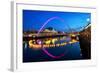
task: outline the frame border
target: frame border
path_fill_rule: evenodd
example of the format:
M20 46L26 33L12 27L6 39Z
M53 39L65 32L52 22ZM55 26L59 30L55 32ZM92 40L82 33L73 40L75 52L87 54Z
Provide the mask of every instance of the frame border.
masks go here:
M43 6L48 6L52 7L50 6L55 7L62 7L75 8L81 8L90 9L94 9L94 10L97 8L93 7L84 7L80 6L80 7L75 6L77 7L73 6L66 6L52 5L48 5L38 4L24 3L26 4L23 3L11 2L11 32L12 30L11 35L11 70L14 71L18 70L19 69L18 65L19 67L18 62L18 49L17 51L18 47L18 36L17 38L18 34L18 25L15 25L19 22L17 22L18 20L18 16L17 18L18 12L17 14L18 8L17 4L18 5L21 4L24 5L22 4L26 5L30 5ZM97 65L95 64L93 64L93 65ZM96 18L96 17L95 16L95 18ZM96 24L96 21L95 22ZM91 31L92 33L92 30ZM75 61L76 61L76 60L75 59ZM91 65L92 65L92 64L91 64Z

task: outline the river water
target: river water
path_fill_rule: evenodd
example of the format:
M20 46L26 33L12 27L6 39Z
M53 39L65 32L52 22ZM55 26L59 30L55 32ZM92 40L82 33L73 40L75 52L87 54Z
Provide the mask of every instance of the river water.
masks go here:
M24 64L26 62L34 62L49 61L54 61L69 60L78 60L82 59L82 56L80 47L79 42L78 42L71 44L66 44L68 45L58 47L50 48L45 48L49 53L55 56L57 56L63 53L64 53L64 56L61 57L56 59L49 56L41 49L42 50L35 50L31 48L26 47L28 48L23 48L23 60Z

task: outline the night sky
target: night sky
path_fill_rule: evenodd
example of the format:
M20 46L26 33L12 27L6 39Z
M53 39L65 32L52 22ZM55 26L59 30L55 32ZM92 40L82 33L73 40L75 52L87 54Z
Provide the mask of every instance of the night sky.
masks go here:
M51 18L56 17L63 19L64 22L63 22L58 19L54 19L47 23L47 24L44 28L44 29L50 27L51 27L58 31L66 31L70 29L70 28L75 29L79 27L86 26L90 21L91 23L91 14L90 13L86 13L74 12L63 12L49 11L43 11L29 10L23 10L23 29L24 31L33 30L39 30L46 21Z

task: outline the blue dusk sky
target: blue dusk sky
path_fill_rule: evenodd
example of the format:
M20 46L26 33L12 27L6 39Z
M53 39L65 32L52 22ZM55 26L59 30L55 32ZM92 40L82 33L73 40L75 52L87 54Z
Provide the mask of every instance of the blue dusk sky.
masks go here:
M46 21L54 17L57 17L63 20L63 23L61 20L54 18L56 19L53 19L46 24L43 29L50 27L51 27L58 31L66 31L70 29L75 29L80 30L76 28L87 26L86 25L89 23L91 23L91 13L84 13L80 12L82 13L78 12L60 12L56 11L58 12L54 11L46 11L32 10L23 10L23 29L24 31L31 30L38 30L42 27L45 22L48 22Z

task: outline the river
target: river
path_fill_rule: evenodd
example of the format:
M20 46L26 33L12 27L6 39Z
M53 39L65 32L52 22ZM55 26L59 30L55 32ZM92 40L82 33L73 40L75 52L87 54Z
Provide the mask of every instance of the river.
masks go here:
M56 59L49 56L41 49L42 50L35 50L31 48L23 48L23 60L24 64L26 62L35 62L48 61L55 61L68 60L78 60L82 59L82 56L80 47L79 42L75 42L77 43L69 44L68 44L64 46L51 48L46 48L48 49L45 48L49 53L55 56L57 56L63 53L64 53L64 56L61 57Z

